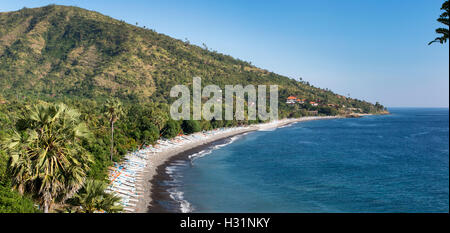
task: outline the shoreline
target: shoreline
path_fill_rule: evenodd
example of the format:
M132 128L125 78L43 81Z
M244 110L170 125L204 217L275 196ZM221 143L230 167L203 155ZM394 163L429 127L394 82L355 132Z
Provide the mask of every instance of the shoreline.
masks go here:
M157 167L155 177L154 175L150 182L152 187L151 198L151 202L149 206L147 206L147 212L152 213L165 213L182 212L178 206L171 208L171 204L178 204L170 195L168 189L173 187L162 183L172 179L172 177L166 172L166 168L172 165L178 161L188 161L190 160L189 156L202 151L209 148L213 147L215 145L224 144L228 140L236 136L246 134L242 133L233 135L195 147L179 153L167 159L164 163Z
M143 179L139 182L139 186L142 187L143 191L139 196L136 206L132 212L140 213L155 212L159 213L164 212L170 212L157 202L157 200L165 200L170 201L170 196L166 189L160 185L161 182L170 178L166 172L166 167L170 165L173 161L180 160L186 160L189 155L196 153L215 144L219 143L232 137L257 130L267 130L277 128L299 122L317 120L344 118L344 116L313 116L311 117L306 117L290 119L285 119L272 122L237 128L229 132L219 133L203 140L191 142L178 147L172 148L168 150L157 153L151 153L147 160L147 165L144 169L143 174Z
M134 212L141 213L147 213L151 209L153 201L154 195L153 188L157 182L154 178L158 177L162 178L165 174L165 168L168 163L171 159L188 151L194 150L197 148L204 148L213 142L225 139L225 138L248 132L255 130L250 127L230 132L225 133L213 136L207 139L203 140L199 142L193 142L186 144L179 148L174 148L164 151L150 155L148 159L148 164L144 172L143 176L144 178L140 186L143 187L143 193L139 199Z

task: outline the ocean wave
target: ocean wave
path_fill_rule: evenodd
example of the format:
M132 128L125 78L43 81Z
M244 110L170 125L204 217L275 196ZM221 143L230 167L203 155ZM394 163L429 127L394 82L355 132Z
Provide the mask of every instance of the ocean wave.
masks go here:
M192 161L199 158L204 157L204 156L209 154L213 151L217 149L221 148L228 145L232 143L242 136L248 134L246 133L238 135L232 137L228 140L225 141L225 143L215 145L206 149L196 153L188 156L188 158Z
M258 131L274 131L278 128L267 128L265 129L258 129Z
M361 123L351 122L347 122L346 125L352 127L376 127L380 124L371 123L373 124Z
M415 137L425 135L431 133L428 131L422 131L424 132L415 133L410 135L410 137Z
M189 213L193 211L194 209L192 205L188 201L184 199L184 192L178 190L178 188L170 188L172 189L168 189L169 195L170 197L180 205L180 211L183 213Z
M182 176L180 170L188 166L188 162L180 160L176 160L166 167L165 172L169 175L170 179L165 181L165 185L171 187L167 189L170 198L179 206L179 210L183 213L188 213L194 210L193 206L186 200L184 198L184 193L178 189L183 185L180 179Z
M171 199L179 205L179 210L183 213L190 213L195 209L191 203L187 201L184 197L184 192L180 191L180 187L183 185L180 179L182 176L182 172L181 170L189 165L188 161L182 160L178 160L171 162L171 164L165 168L165 172L169 175L170 179L164 183L169 186L167 190ZM221 148L232 143L242 136L248 134L246 133L237 135L230 138L223 143L212 146L207 149L201 151L194 154L187 156L191 162L196 159L203 157L209 154L213 151L217 149Z
M291 123L281 126L278 127L278 129L289 127L299 122L294 122L292 123Z

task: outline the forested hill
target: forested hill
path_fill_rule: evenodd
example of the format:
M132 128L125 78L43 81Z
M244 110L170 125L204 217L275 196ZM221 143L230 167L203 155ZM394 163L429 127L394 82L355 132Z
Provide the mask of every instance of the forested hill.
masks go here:
M38 211L61 212L91 212L99 209L108 212L118 211L115 204L118 200L103 191L109 183L107 169L123 159L126 153L157 143L159 139L170 139L180 135L221 128L261 123L262 119L228 120L174 120L169 117L169 104L176 99L168 96L173 85L184 84L191 85L193 76L201 76L203 85L214 84L221 86L233 84L249 85L275 84L279 86L279 118L318 115L330 115L360 113L383 113L384 107L378 103L373 104L335 94L327 89L316 88L303 81L298 81L256 67L247 62L181 41L139 26L126 23L95 12L73 7L51 5L45 7L0 13L0 212L33 212ZM92 209L90 190L95 192L97 204ZM34 205L39 203L40 211Z
M216 84L222 87L227 84L279 84L280 100L282 104L285 98L292 95L301 98L326 104L335 104L363 109L367 112L376 109L373 105L366 102L343 97L324 89L316 88L303 81L297 81L254 66L247 62L203 48L191 44L187 41L181 41L142 27L131 25L96 12L74 7L55 5L50 5L39 8L25 8L18 11L0 13L0 77L0 90L4 98L9 97L31 96L49 99L53 98L76 97L95 99L102 99L112 96L118 97L124 101L137 101L170 102L169 93L171 87L178 84L190 84L194 75L202 77L203 84Z

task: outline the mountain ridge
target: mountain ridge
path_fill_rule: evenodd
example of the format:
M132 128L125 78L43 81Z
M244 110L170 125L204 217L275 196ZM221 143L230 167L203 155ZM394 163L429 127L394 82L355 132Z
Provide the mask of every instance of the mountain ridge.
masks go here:
M71 6L51 5L37 8L25 8L20 11L0 12L0 24L6 25L0 29L0 90L7 95L13 96L20 94L43 96L49 98L60 98L66 96L74 96L84 98L106 98L112 95L124 100L148 102L146 101L169 103L169 88L178 84L191 84L193 76L200 76L204 85L215 84L221 87L230 84L279 85L279 94L281 101L291 95L321 103L363 108L367 110L374 109L374 105L368 102L344 97L328 90L314 87L303 81L298 81L254 66L247 62L226 55L211 51L148 29L129 24L97 12Z

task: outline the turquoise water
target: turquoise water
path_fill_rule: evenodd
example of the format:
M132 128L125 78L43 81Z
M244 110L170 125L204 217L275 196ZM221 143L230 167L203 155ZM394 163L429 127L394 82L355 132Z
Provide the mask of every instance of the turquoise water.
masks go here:
M201 212L449 212L449 120L448 109L389 109L394 114L383 116L372 116L356 119L340 119L303 122L271 131L260 131L249 133L226 145L202 152L199 157L193 160L192 164L180 162L168 168L174 179L175 186L170 190L174 199L180 203L184 211Z

